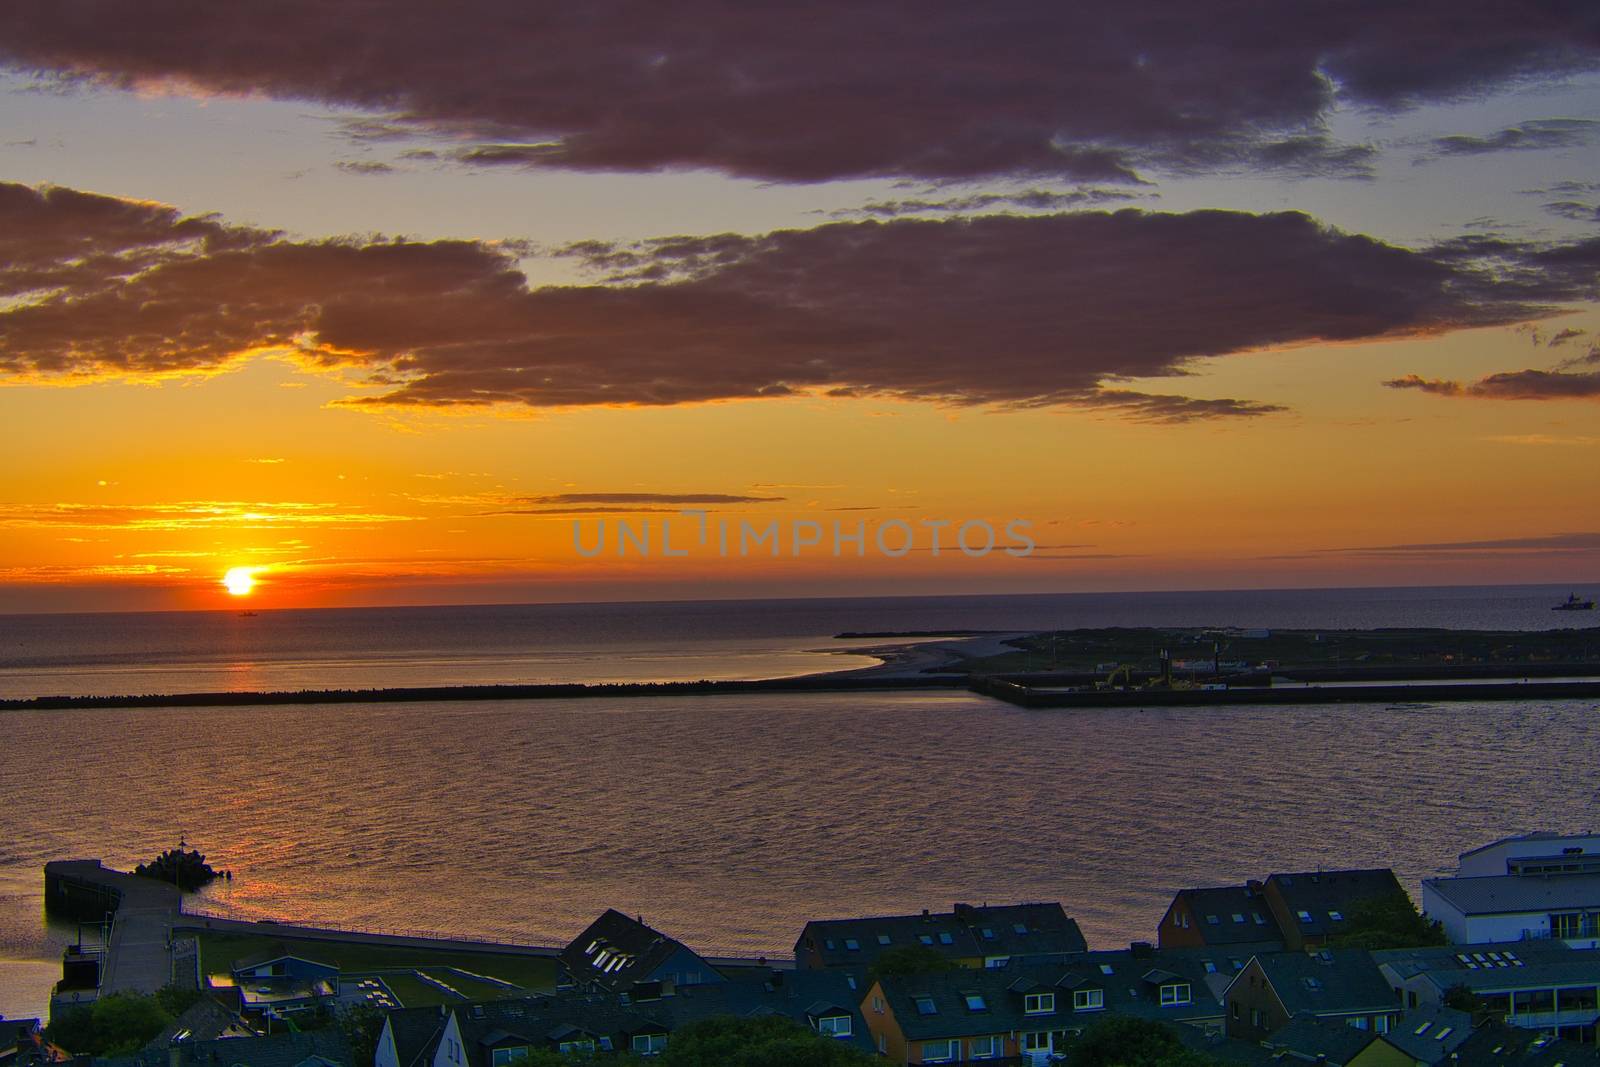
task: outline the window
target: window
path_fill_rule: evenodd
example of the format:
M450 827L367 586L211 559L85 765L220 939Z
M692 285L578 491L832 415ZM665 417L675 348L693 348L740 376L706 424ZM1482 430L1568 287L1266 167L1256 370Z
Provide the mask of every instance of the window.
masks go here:
M859 941L854 938L847 938L844 942L846 949L850 951L859 951L860 947Z
M1237 924L1242 924L1245 922L1244 915L1241 913L1232 913L1232 921Z
M852 1036L853 1031L852 1018L848 1015L833 1015L819 1018L817 1025L818 1032L824 1035L843 1038Z
M1375 1016L1374 1023L1374 1030L1380 1034L1388 1034L1390 1027L1390 1021L1387 1015Z
M1368 1029L1368 1021L1366 1017L1362 1016L1352 1017L1347 1020L1348 1025L1358 1030L1364 1031Z
M951 934L947 932L941 932L938 936L941 944L948 945L953 944L953 938Z
M1443 1041L1453 1032L1453 1027L1447 1026L1442 1028L1434 1035L1436 1040Z
M1027 925L1021 922L1014 924L1013 929L1016 934L1025 935L1029 932Z
M931 946L933 943L933 939L931 935L927 934L921 934L919 937L919 941L924 945Z
M1026 995L1024 999L1025 1014L1042 1014L1054 1012L1055 1008L1055 995L1051 993L1035 993Z
M1337 910L1329 910L1328 915L1329 919L1334 922L1342 922L1343 918L1342 913Z
M1031 1051L1051 1051L1051 1036L1049 1032L1034 1032L1032 1033L1024 1033L1021 1038L1022 1050L1026 1052Z
M1232 1017L1237 1020L1241 1017L1240 1003L1235 1001L1230 1004Z
M851 990L855 990L858 988L855 976L847 974L846 977L846 982Z
M876 936L878 944L886 946L891 944L891 937L887 934L880 934Z
M1300 922L1304 924L1308 924L1312 922L1312 917L1308 911L1301 910L1297 912Z
M1229 958L1229 963L1233 970L1240 971L1243 969L1244 964L1242 960L1238 958Z
M878 1049L881 1054L887 1054L887 1035L881 1032L878 1036Z
M1104 991L1100 989L1074 990L1073 1011L1084 1011L1101 1010L1104 1006Z
M965 992L964 998L967 1009L974 1012L984 1012L988 1010L986 1002L982 994L975 992Z
M918 996L914 998L916 1007L919 1015L926 1016L934 1015L938 1013L938 1008L932 997L928 996Z
M873 1009L876 1014L884 1014L885 1007L883 999L880 995L874 995L873 1000Z
M1103 975L1108 976L1114 975L1114 968L1109 964L1102 963L1100 966L1100 970Z
M1206 974L1212 974L1217 973L1217 968L1214 962L1210 960L1204 960L1203 964Z
M564 1055L571 1054L575 1052L590 1053L595 1051L595 1042L591 1039L581 1039L579 1040L560 1042L557 1050Z
M504 1067L516 1060L531 1055L531 1048L527 1046L520 1046L516 1047L498 1048L492 1050L491 1061L493 1067Z
M941 1040L922 1042L922 1059L924 1063L954 1062L960 1058L960 1043L956 1040Z
M1009 964L1010 956L995 956L986 958L985 962L985 966L992 969L1003 968Z
M1217 915L1213 914L1209 914L1205 917L1208 925L1219 925L1219 919Z
M1251 912L1256 925L1265 925L1266 921L1260 912Z
M1160 986L1160 1001L1163 1006L1169 1006L1184 1005L1192 1003L1192 989L1190 983L1170 983Z
M835 941L832 939L826 939L824 942L825 948L830 951L835 950Z
M969 1044L970 1058L976 1060L997 1058L1003 1053L1003 1041L991 1035L972 1038Z
M631 1050L635 1053L642 1055L658 1055L666 1048L667 1034L661 1034L642 1034L633 1036L630 1043Z
M985 926L981 931L983 939L988 940L993 940L995 936L993 929Z

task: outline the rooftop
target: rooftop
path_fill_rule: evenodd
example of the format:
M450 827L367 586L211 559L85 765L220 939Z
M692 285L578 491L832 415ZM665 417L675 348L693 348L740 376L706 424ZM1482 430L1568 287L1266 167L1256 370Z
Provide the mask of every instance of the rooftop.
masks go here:
M1512 875L1425 879L1422 884L1464 915L1506 914L1554 909L1575 909L1600 906L1600 874L1567 874L1551 877Z

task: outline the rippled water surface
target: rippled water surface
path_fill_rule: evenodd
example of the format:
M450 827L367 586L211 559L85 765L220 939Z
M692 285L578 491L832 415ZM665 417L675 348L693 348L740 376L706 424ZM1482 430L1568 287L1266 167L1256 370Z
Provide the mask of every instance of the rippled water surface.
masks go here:
M703 948L754 953L787 951L806 918L947 907L954 901L1062 900L1097 947L1150 937L1174 889L1319 866L1392 865L1415 894L1419 878L1451 867L1457 852L1505 833L1600 826L1593 753L1600 751L1600 714L1591 702L1030 712L963 693L778 695L564 701L0 713L0 958L51 960L65 932L47 932L40 919L41 866L47 858L97 856L117 866L148 857L183 834L238 877L197 904L244 916L434 930L538 942L565 941L605 906L619 907ZM42 1008L41 978L16 966L0 969L0 1013Z

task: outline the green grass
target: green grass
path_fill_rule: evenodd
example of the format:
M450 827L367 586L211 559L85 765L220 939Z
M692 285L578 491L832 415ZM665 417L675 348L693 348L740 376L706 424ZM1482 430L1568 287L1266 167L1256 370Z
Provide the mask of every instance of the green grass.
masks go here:
M228 973L236 959L286 946L292 953L339 967L342 972L403 971L439 971L438 978L473 997L504 995L503 987L453 974L452 968L500 979L527 990L548 991L554 988L559 966L554 958L503 953L429 949L285 937L271 937L200 930L194 932L200 947L202 973ZM447 995L412 976L408 979L434 998L419 1003L440 1003ZM411 1005L411 999L394 983L405 975L383 975L403 1002ZM425 995L413 987L412 996Z

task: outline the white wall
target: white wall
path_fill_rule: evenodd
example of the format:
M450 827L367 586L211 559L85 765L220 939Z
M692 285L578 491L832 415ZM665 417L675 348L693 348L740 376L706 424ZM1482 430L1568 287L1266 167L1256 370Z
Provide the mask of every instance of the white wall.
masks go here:
M1586 834L1555 838L1528 840L1511 840L1498 842L1473 854L1463 854L1460 858L1459 876L1464 877L1504 875L1508 873L1506 863L1510 858L1561 855L1566 848L1581 848L1585 854L1600 853L1600 834Z

